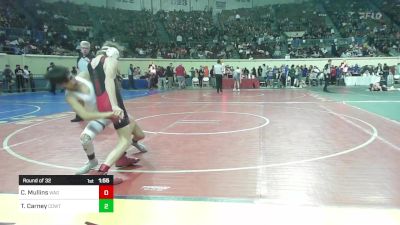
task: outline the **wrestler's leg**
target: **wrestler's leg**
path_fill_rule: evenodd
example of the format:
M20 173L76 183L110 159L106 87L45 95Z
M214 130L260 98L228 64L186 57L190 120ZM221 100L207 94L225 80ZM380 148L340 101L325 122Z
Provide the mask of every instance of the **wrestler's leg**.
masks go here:
M90 121L83 131L80 136L80 141L83 148L87 156L88 160L88 162L82 167L76 171L76 174L84 174L98 165L98 161L95 156L94 150L93 141L97 134L104 130L104 129L107 124L104 120L96 120L94 121Z
M116 146L108 155L105 161L102 165L99 170L103 172L107 172L111 166L115 164L120 157L124 155L126 151L130 144L130 140L131 134L132 131L131 126L126 126L116 130L118 135L118 142Z
M141 152L143 153L148 151L145 145L141 143L138 142L146 137L143 131L140 126L136 123L133 117L130 117L130 121L131 121L130 125L132 129L132 145L136 148Z

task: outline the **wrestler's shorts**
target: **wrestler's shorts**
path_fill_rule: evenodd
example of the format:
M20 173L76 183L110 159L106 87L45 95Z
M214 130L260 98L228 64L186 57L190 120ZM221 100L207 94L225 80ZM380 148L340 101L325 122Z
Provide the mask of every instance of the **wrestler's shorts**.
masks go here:
M107 92L105 92L101 95L96 97L98 111L101 112L111 112L112 110L111 101L110 103L109 97ZM120 119L121 118L111 119L115 129L118 129L122 128L126 126L130 123L128 114L123 104L118 103L118 105L124 112L124 118Z

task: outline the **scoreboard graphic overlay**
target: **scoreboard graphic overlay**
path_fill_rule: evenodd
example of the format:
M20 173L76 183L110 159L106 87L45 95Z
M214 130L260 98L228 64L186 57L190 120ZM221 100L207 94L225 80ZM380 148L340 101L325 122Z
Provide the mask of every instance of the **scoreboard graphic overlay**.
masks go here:
M113 179L112 175L93 176L87 175L19 175L19 209L25 212L50 212L63 211L88 212L86 213L96 212L105 213L110 212L114 212L114 200Z

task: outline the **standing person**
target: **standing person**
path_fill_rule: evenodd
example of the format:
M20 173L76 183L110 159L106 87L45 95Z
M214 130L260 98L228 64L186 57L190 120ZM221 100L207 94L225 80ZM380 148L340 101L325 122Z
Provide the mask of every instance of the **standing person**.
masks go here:
M331 77L330 79L331 85L335 85L337 80L337 77L336 68L337 70L336 66L331 66L331 71L330 73Z
M252 70L251 75L252 75L251 79L253 79L257 77L257 72L255 67L253 67Z
M145 137L144 133L140 127L136 124L134 120L130 121L122 99L120 91L116 85L116 78L118 71L118 65L119 51L120 47L116 44L110 42L106 42L98 53L96 57L92 59L88 66L91 81L95 89L98 112L112 112L120 118L111 120L118 135L118 142L114 149L109 153L105 161L96 172L91 172L92 175L105 175L109 170L124 153L131 144L143 152L147 151L138 141ZM118 179L118 182L122 182L122 179ZM131 140L131 134L133 134L133 138Z
M163 90L167 88L166 79L166 72L164 68L165 67L160 66L160 68L159 66L157 71L158 79L158 86L159 90Z
M133 64L130 64L130 66L128 70L128 80L129 78L130 89L134 89L134 77L135 67L134 69Z
M267 64L263 64L261 70L261 75L263 78L267 78L267 69L268 69L266 65Z
M77 77L70 74L67 68L59 66L57 66L48 72L45 77L55 83L62 86L66 89L65 96L67 102L80 117L86 120L90 120L80 136L80 141L88 159L88 162L83 166L77 170L75 174L85 174L98 165L98 161L95 155L93 141L97 135L103 131L107 125L112 121L108 119L114 116L113 112L97 112L95 91L93 85L89 80L89 76L88 72L81 72ZM116 162L116 167L123 167L132 165L138 162L139 158L129 158L124 155ZM84 105L80 103L84 101Z
M235 71L234 69L233 76L234 82L234 86L233 91L237 91L240 92L240 88L241 76L241 71L239 67L237 67Z
M73 66L71 70L71 74L74 76L77 76L78 72L76 68L76 66Z
M185 88L186 84L185 86L185 77L186 73L185 68L181 65L183 64L179 64L178 68L177 66L175 70L175 71L178 82L179 88L181 89Z
M17 92L21 92L21 89L24 93L25 92L24 77L24 72L22 68L21 69L20 65L16 65L16 68L14 72L16 76L16 82Z
M216 83L217 93L221 92L222 94L222 77L224 73L223 64L222 66L222 61L223 60L219 59L217 60L217 64L214 65L214 72L216 79Z
M288 82L287 82L289 79L289 72L290 70L289 65L282 65L284 66L283 70L283 74L284 76L282 78L284 84L282 85L285 87L286 87Z
M32 73L28 68L27 66L27 69L29 73L29 82L31 89L32 92L35 92L36 91L34 78Z
M80 52L79 56L77 60L77 64L78 72L87 72L88 70L88 65L91 59L95 57L93 55L90 51L90 43L87 41L81 41L80 44Z
M149 89L151 89L155 87L156 85L155 80L156 82L156 66L153 62L152 64L150 64L148 69L149 77Z
M261 66L259 66L257 70L257 75L258 77L262 77L262 72L263 70Z
M4 70L3 71L3 75L4 85L8 92L8 93L12 93L13 78L14 74L10 67L10 65L6 65Z
M204 72L203 67L201 66L198 72L199 85L201 89L203 85Z
M80 44L80 54L77 60L77 67L79 72L87 72L88 70L88 64L93 57L93 56L90 52L90 43L87 41L81 41ZM70 121L73 122L78 122L82 121L82 117L81 119L77 113L75 117L75 118ZM84 103L82 102L81 102L82 104Z
M387 82L390 68L389 67L386 63L384 63L383 70L383 85L386 85L387 87Z
M26 64L24 67L24 79L26 87L26 89L30 89L28 88L30 85L31 91L31 92L35 92L35 84L34 80L33 75L29 69L29 68Z
M51 92L54 96L56 93L56 84L51 81L49 81L50 83L50 88L49 92ZM55 66L54 62L51 62L49 67L47 67L46 71L48 72L52 70Z
M331 64L332 60L330 59L329 59L327 64L324 67L324 76L325 80L324 78L325 84L323 90L324 92L328 92L327 88L329 84L330 80L330 74L332 65Z
M289 70L290 83L290 87L293 87L294 86L294 82L296 71L296 69L294 65L292 64Z
M24 93L25 91L25 90L29 90L29 84L30 72L27 65L25 65L23 71L24 71L23 76L24 88Z
M167 67L166 71L166 75L168 82L168 89L172 89L173 85L173 80L174 74L172 64L171 64Z
M214 72L214 64L211 68L210 72L210 76L211 78L210 77L211 85L214 89L215 87L216 89L216 80Z

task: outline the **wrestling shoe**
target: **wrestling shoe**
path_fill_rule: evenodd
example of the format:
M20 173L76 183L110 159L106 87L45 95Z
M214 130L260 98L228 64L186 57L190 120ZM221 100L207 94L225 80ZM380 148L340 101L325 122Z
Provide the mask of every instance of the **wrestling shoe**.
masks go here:
M141 143L140 143L137 141L132 140L132 146L133 146L139 150L140 152L144 153L148 151L145 145Z
M115 165L117 167L124 167L131 166L139 162L140 160L140 159L135 157L129 158L131 157L126 157L126 153L118 159Z
M90 170L95 168L98 164L98 160L96 159L92 160L89 160L85 165L78 169L75 173L75 175L80 175L88 173Z

